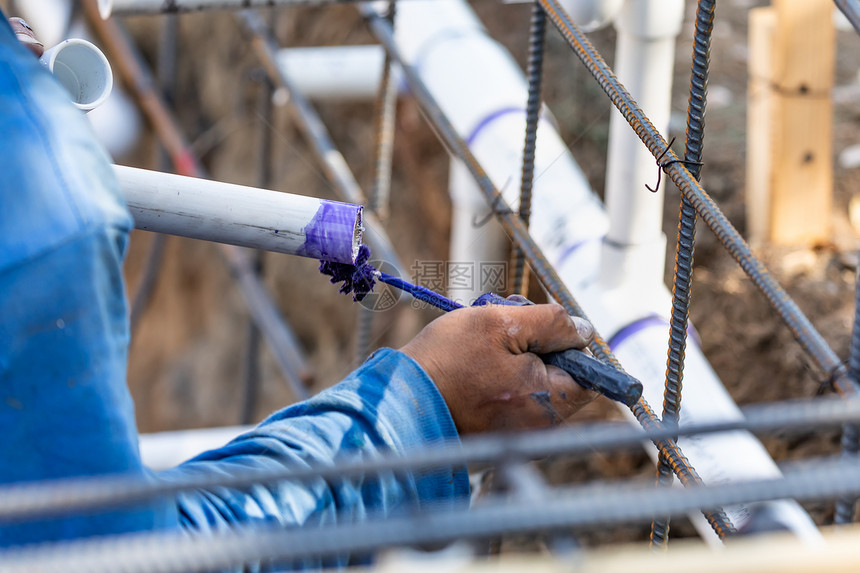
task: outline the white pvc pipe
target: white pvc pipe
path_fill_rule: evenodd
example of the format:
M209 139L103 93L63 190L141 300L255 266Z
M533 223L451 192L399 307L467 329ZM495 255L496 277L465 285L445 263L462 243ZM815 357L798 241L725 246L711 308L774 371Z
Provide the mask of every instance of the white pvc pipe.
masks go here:
M452 225L447 270L447 293L450 298L464 305L471 305L482 293L505 291L505 281L509 278L508 259L508 241L501 226L490 211L485 199L475 187L474 180L466 167L458 159L452 159L450 164L449 187L452 203Z
M586 32L590 32L606 26L615 18L624 3L624 0L560 0L560 3L567 13L576 24Z
M270 7L275 6L301 6L336 3L343 0L98 0L98 5L101 16L106 19L112 15L132 15L220 10L235 10Z
M139 435L139 446L141 458L144 465L153 471L160 471L172 468L198 455L203 452L223 446L239 435L255 428L251 426L228 426L222 427L143 434Z
M645 328L651 315L668 316L671 296L657 273L642 273L609 289L598 281L603 239L609 225L607 215L558 134L547 121L539 125L531 234L604 336L628 335L615 346L625 368L644 382L646 398L657 407L661 404L669 326ZM415 65L425 83L508 202L516 208L525 120L526 85L522 73L505 50L486 35L470 7L460 0L414 0L398 5L396 37L405 58ZM777 475L779 471L760 443L747 432L686 439L682 443L685 452L707 484ZM691 343L687 351L682 424L709 420L734 420L741 415L697 346ZM810 517L792 500L765 503L773 516L807 542L821 538ZM735 525L742 527L749 519L749 507L731 509ZM698 530L708 541L717 539L706 523L696 520ZM469 225L455 225L455 232L469 233ZM659 222L655 222L652 237L660 233ZM456 239L468 245L468 235ZM657 173L652 159L651 177Z
M606 208L611 222L604 246L601 273L603 286L613 287L627 280L651 283L662 282L665 257L666 238L662 231L665 180L656 194L646 190L645 185L655 186L658 172L654 158L617 110L613 109L611 118L605 194ZM615 21L617 33L615 73L662 134L667 134L670 116L675 45L683 20L684 0L627 0Z
M303 48L288 48L280 50L277 55L278 64L285 75L291 78L297 90L310 99L338 101L343 100L372 100L377 96L382 76L385 53L380 45L361 45L359 46L335 46Z
M113 78L111 69L106 57L94 44L82 39L68 39L45 51L39 61L50 71L71 96L73 105L84 111L92 110L106 101L113 87Z
M113 166L137 228L157 232L351 264L355 259L362 238L361 206L309 197L122 166Z

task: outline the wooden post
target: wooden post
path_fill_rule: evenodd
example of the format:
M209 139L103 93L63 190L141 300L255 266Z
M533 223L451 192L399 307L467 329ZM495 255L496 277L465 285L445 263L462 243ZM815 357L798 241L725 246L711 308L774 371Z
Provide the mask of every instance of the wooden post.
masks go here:
M829 240L832 199L832 111L831 92L834 79L835 55L835 30L832 19L833 5L831 0L773 0L772 6L751 10L749 43L750 51L748 102L747 209L750 240L754 243L768 241L778 244L812 244Z

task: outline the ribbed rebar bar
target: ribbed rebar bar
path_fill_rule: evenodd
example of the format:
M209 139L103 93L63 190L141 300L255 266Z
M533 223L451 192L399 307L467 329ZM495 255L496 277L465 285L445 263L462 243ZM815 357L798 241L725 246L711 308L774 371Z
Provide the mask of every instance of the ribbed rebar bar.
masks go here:
M858 34L860 34L860 1L856 0L833 0L839 10L843 13Z
M279 525L240 526L200 535L173 532L140 534L28 547L2 552L3 571L10 573L42 571L101 573L196 572L278 563L286 567L303 559L333 556L364 555L392 546L437 545L455 540L479 539L512 533L536 533L646 521L663 512L676 516L704 508L789 498L812 500L860 492L860 463L829 460L811 460L788 467L783 477L676 490L642 485L602 485L557 489L544 501L516 497L506 500L493 497L471 509L436 509L395 517L371 517L359 523L338 523L300 528L285 528Z
M147 309L156 286L168 236L158 233L153 235L137 287L131 302L129 316L130 332L134 335L142 317ZM178 32L178 20L176 15L168 15L163 20L159 40L156 75L157 87L167 105L173 104L177 73L176 59ZM156 140L157 170L171 170L172 165L170 156L161 143Z
M526 109L526 121L519 203L519 215L527 229L529 227L534 177L535 155L538 125L541 106L542 76L545 47L546 25L546 16L541 6L535 0L532 9L527 70L528 94ZM524 255L515 245L512 250L513 260L513 293L527 295L528 279Z
M491 180L412 67L405 63L396 44L390 25L369 6L364 5L359 8L368 20L371 29L385 49L402 68L405 80L424 114L449 152L463 161L490 205L494 207L497 218L516 246L521 249L530 266L551 296L574 315L587 318L583 310L528 232L518 214L513 212ZM654 444L667 458L684 486L703 484L701 478L678 447L674 440L663 440ZM660 426L660 422L648 402L641 398L631 409L635 417L647 431ZM707 511L704 516L722 539L735 531L723 510ZM599 359L622 370L620 364L603 338L596 332L590 348Z
M832 377L834 388L843 395L854 395L859 387L848 375L847 370L830 347L797 305L773 278L726 217L675 153L616 77L592 44L565 12L557 0L539 0L551 20L576 54L655 158L662 155L666 159L663 163L665 171L721 243L749 277L789 328L802 347L822 370Z
M266 76L261 76L259 84L259 91L257 105L259 137L257 186L266 190L272 187L273 179L272 159L273 141L272 129L274 113L273 94L273 85ZM239 423L243 425L251 424L254 420L254 416L261 380L260 370L261 348L261 333L253 320L249 320L246 334L243 401L240 412ZM252 255L252 270L263 281L265 271L264 252L259 250Z
M389 213L389 201L391 185L395 131L396 111L398 95L398 78L394 71L391 57L386 53L383 65L383 72L376 104L375 125L375 159L373 179L373 183L367 207L374 212L383 223L387 220ZM396 4L393 0L389 2L385 18L395 27Z
M382 225L388 218L393 159L397 99L398 99L398 81L393 69L390 56L386 53L383 65L383 71L376 103L375 126L375 158L371 191L368 200L367 208L377 216ZM356 340L356 364L361 364L369 355L372 350L373 320L376 311L360 305L358 309ZM389 2L385 18L394 26L396 14L396 4L393 0Z
M849 375L856 382L860 382L860 265L856 272L855 316L853 327L849 358ZM847 459L856 459L860 448L860 425L844 425L841 443L843 457ZM854 496L841 498L837 501L834 520L836 524L847 524L853 522L857 500Z
M680 418L684 363L691 296L696 223L696 211L686 197L681 197L675 263L673 279L673 294L662 418L664 425L676 427ZM699 0L697 7L686 125L685 161L693 177L699 181L704 142L704 129L711 40L716 0ZM652 522L651 543L654 547L664 546L668 542L669 520L660 518ZM658 484L669 487L673 481L673 474L667 462L661 455L658 460Z
M122 506L171 495L181 491L227 488L245 489L257 484L268 484L286 481L305 482L311 480L343 479L382 472L401 472L478 463L499 463L509 459L532 460L554 455L575 456L641 446L642 440L663 441L675 434L689 436L741 430L762 433L776 430L806 432L813 429L838 428L842 423L860 423L860 399L821 398L813 401L772 403L743 408L743 416L735 420L670 428L657 424L647 431L622 423L580 424L541 431L510 434L490 434L465 438L459 443L437 445L403 455L391 453L371 458L346 458L324 463L266 469L233 469L230 473L187 475L167 482L156 479L116 476L77 478L0 487L0 520L5 522Z

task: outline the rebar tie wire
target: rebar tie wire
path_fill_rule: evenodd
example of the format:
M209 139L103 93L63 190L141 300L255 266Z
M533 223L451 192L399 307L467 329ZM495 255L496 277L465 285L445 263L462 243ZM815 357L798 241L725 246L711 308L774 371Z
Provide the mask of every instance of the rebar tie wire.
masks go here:
M528 96L526 110L526 121L519 203L519 216L527 229L530 222L537 133L541 104L542 77L545 47L546 25L546 15L539 3L535 1L532 7L528 60L527 65ZM527 295L528 280L523 253L514 245L513 252L513 293Z
M835 371L834 388L843 396L855 395L860 387L849 376L846 368L840 364L839 359L808 319L755 255L734 227L674 152L670 150L667 155L672 161L666 168L667 173L721 243L749 277L789 328L802 347L824 372ZM548 16L576 54L642 141L655 157L667 147L667 143L617 78L588 39L573 22L556 0L538 0L544 8Z
M662 419L665 426L677 427L680 417L683 382L683 374L691 296L696 224L696 211L690 202L682 195L679 213L678 234L673 282L673 295ZM684 163L688 165L692 176L698 181L702 164L705 116L710 57L710 50L716 0L699 0L697 7L688 104ZM651 538L652 547L664 546L668 543L669 517L652 521ZM662 455L658 457L657 483L664 486L671 486L673 479L671 468Z
M404 61L395 42L390 25L372 8L366 5L359 5L371 29L385 49L400 66L411 92L416 99L422 112L450 153L462 160L473 176L478 186L484 193L489 203L506 206L507 210L496 210L497 218L516 246L520 248L529 264L552 297L565 307L569 313L584 318L588 317L528 232L519 216L512 212L500 193L448 119L413 68ZM702 485L702 480L673 439L655 442L658 449L667 459L684 486ZM650 431L661 426L661 422L645 399L641 399L630 409L642 427ZM706 518L721 540L736 531L723 510L703 511ZM606 341L596 332L590 348L597 358L623 370Z

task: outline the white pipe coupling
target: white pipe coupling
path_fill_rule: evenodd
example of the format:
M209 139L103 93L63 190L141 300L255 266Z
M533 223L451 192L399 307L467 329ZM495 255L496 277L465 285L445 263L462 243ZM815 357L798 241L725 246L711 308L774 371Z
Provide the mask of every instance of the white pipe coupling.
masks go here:
M89 111L101 105L110 95L113 85L113 76L107 58L94 44L82 39L67 39L44 52L40 61L54 76L70 95L75 106L84 111Z

